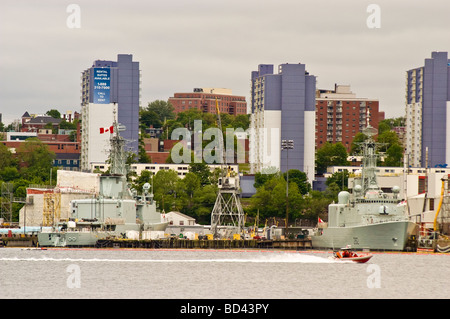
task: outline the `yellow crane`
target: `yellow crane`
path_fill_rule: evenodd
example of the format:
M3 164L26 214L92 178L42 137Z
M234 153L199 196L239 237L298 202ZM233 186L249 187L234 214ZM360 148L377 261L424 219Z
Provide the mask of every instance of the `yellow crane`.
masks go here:
M445 187L447 181L448 183L448 179L444 178L441 179L442 183L441 188L441 192L439 204L437 209L436 212L433 224L433 228L434 232L438 232L439 231L438 226L438 221L437 223L438 216L441 210L444 199L445 191ZM448 239L448 237L441 234L441 236L447 239Z

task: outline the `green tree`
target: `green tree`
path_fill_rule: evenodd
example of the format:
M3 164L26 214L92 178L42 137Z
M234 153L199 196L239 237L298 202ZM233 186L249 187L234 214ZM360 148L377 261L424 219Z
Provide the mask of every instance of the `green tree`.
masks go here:
M176 185L179 178L176 171L168 169L170 170L159 170L153 179L154 183L154 191L155 199L159 206L161 210L168 212L172 210L175 205L176 191Z
M0 143L0 171L5 168L16 165L16 162L13 157L12 154L6 146L2 143Z
M328 206L334 199L334 195L328 197L326 192L315 191L311 191L308 197L305 198L304 212L302 217L309 220L313 222L317 222L319 216L321 219L326 220L325 216L327 215Z
M183 179L180 179L180 181L183 185L184 187L183 188L184 192L189 198L193 198L195 192L201 188L201 180L200 178L197 174L190 172L185 175Z
M251 197L251 210L254 212L259 211L261 218L269 218L271 217L286 218L286 203L289 202L289 219L291 220L302 215L302 212L304 204L303 197L296 182L289 181L288 198L286 191L286 181L283 176L277 174L265 182L264 184L257 188L256 194Z
M211 214L214 207L215 202L217 198L217 185L206 185L199 189L194 192L193 200L194 204L193 211L196 213L192 216L196 218L199 224L209 224L211 220Z
M350 154L355 155L359 155L362 153L362 149L360 144L364 142L368 137L364 134L362 132L358 132L353 139L351 146Z
M208 165L204 162L199 163L191 162L189 165L189 172L194 174L197 176L201 186L204 186L210 184L211 172Z
M378 127L378 134L381 134L387 131L390 131L391 129L391 127L388 122L382 121L380 121Z
M154 112L161 123L165 123L168 120L174 119L175 117L174 108L170 102L161 100L156 100L148 104L148 106L144 111Z
M387 155L384 162L384 166L386 166L397 167L402 166L403 156L403 152L404 150L402 146L398 144L393 144L387 149L386 154Z
M184 178L177 181L176 188L176 206L178 210L187 215L195 217L196 213L194 208L195 204L195 195L197 191L201 190L200 180L197 175L191 173L187 173Z
M138 194L142 194L143 185L146 183L148 183L152 184L152 174L151 172L147 170L143 170L140 175L141 176L137 176L133 181L132 180L131 187L136 190ZM153 190L152 190L153 192L155 191Z
M279 174L278 172L274 173L265 173L257 172L255 175L255 180L254 187L257 188L258 188L264 185L266 182Z
M390 131L386 131L379 135L378 134L377 141L379 143L384 144L384 148L383 146L382 149L387 149L391 146L395 144L399 144L399 140L397 135L395 132L388 130Z
M331 166L344 166L348 165L347 157L348 155L345 146L341 143L332 144L328 142L316 151L316 166L317 174L321 175L326 172L327 168Z
M12 166L8 166L10 167L6 167L1 170L0 171L0 179L7 182L12 181L19 179L21 175L20 174L16 167Z
M52 109L48 111L47 110L46 114L56 119L60 119L61 118L61 114L58 110L54 109Z
M144 140L144 135L142 134L139 135L138 150L138 159L139 163L150 163L151 161L150 157L147 154L145 149Z
M69 130L75 130L77 129L77 125L75 121L71 123L66 121L65 119L60 122L59 127L60 129Z
M349 172L346 170L344 170L340 172L336 172L326 180L325 185L329 186L334 183L334 184L338 186L339 190L339 191L348 190L348 184Z
M49 180L50 170L53 166L53 162L55 158L55 153L49 150L47 145L43 143L37 138L29 138L18 147L17 152L18 163L20 168L20 172L25 179L33 180L37 183Z
M144 130L152 126L156 128L162 127L163 123L160 118L160 115L154 111L141 109L139 113L140 118L140 122L139 120L141 130Z
M288 177L289 179L289 183L293 182L296 183L297 187L301 194L305 195L306 194L311 190L311 186L309 182L308 183L308 178L306 174L303 172L299 170L295 169L292 169L288 171L289 175ZM283 175L285 179L287 178L287 174L283 172Z

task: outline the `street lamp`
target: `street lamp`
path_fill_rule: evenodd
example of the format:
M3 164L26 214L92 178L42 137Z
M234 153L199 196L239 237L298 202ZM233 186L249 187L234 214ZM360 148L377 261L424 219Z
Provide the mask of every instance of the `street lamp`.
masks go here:
M281 143L281 150L286 150L287 165L286 170L286 220L285 226L286 228L285 235L287 238L288 224L289 207L288 198L289 176L288 157L288 150L294 148L294 141L292 140L282 140Z

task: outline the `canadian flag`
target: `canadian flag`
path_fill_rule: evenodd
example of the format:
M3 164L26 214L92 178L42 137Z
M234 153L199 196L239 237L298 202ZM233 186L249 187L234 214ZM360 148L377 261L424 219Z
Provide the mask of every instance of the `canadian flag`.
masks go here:
M406 206L407 205L407 201L406 200L402 200L397 206Z
M106 133L108 132L113 133L113 126L109 126L111 127L103 128L104 127L100 128L100 134Z
M319 216L318 219L318 223L323 223L323 221Z

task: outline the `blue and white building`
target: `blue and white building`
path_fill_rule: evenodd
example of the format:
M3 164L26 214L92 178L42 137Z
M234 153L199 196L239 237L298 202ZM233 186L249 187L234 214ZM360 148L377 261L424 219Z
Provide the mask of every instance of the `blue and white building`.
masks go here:
M450 63L447 52L432 52L431 58L425 59L424 66L406 71L406 145L405 156L409 156L409 165L415 167L444 167L450 163Z
M267 170L279 170L283 172L289 169L297 169L306 173L310 182L314 181L315 165L315 103L316 77L307 72L304 64L279 64L278 73L274 74L274 65L264 64L259 65L257 71L253 71L251 75L251 124L249 132L251 173ZM281 150L281 140L293 140L294 144L293 149Z
M116 61L95 60L93 65L82 73L82 99L81 104L82 108L81 161L81 170L89 171L91 162L103 162L108 158L109 134L101 134L99 129L103 127L111 127L114 119L113 112L116 112L117 122L126 127L125 131L121 132L121 136L128 140L127 149L138 154L139 127L140 87L140 77L139 62L134 61L131 54L119 54Z

